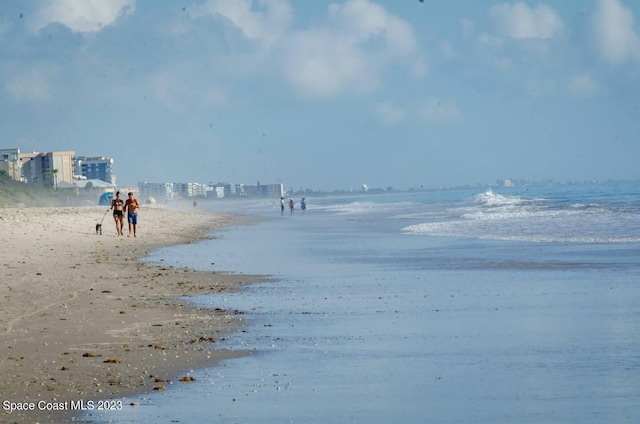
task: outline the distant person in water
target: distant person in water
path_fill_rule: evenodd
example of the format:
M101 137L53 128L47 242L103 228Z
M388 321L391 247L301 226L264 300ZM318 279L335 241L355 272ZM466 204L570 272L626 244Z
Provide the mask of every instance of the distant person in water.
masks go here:
M134 237L137 237L137 211L140 206L138 200L134 196L132 192L128 192L128 198L125 203L125 208L123 208L127 211L128 229L129 227L128 237L131 237L132 232Z
M118 237L123 235L124 211L125 202L120 198L120 193L121 192L117 191L115 197L111 202L111 207L107 210L113 210L113 216L116 228L117 233Z
M197 207L197 202L195 199L193 202L193 205L194 211Z
M293 215L294 211L294 202L293 198L290 198L288 204L289 204L290 214Z
M280 201L281 211L281 216L283 215L285 207L285 204L284 197L281 197Z
M300 201L300 206L302 211L305 212L306 210L306 204L305 197L302 197Z

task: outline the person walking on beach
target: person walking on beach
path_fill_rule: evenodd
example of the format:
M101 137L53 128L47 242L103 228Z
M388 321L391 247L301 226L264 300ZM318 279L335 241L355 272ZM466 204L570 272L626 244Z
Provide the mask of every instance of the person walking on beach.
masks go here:
M132 192L128 192L128 198L125 204L125 209L127 212L127 218L129 227L128 237L131 237L132 231L133 229L133 236L137 238L137 211L140 206L137 198L135 198Z
M281 216L283 216L285 207L285 204L284 197L281 197L280 201L281 211Z
M124 210L125 203L120 197L120 193L121 192L117 191L114 199L112 199L111 206L108 210L113 210L113 215L117 233L118 237L123 235Z
M293 198L290 198L288 202L290 211L290 214L293 215L294 211L294 202Z
M306 204L305 197L302 197L300 203L301 210L304 212L306 211Z
M197 208L197 202L195 199L193 202L193 207L195 211Z

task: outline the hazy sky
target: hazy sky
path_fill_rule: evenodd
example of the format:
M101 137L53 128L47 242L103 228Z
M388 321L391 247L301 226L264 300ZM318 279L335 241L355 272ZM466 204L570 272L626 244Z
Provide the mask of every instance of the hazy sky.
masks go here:
M402 188L487 183L503 178L572 180L640 178L640 12L640 2L628 0L519 1L459 0L252 0L3 0L0 4L0 147L34 151L75 150L78 155L113 157L119 185L133 185L140 181L267 183L283 182L286 188L339 189L361 186Z

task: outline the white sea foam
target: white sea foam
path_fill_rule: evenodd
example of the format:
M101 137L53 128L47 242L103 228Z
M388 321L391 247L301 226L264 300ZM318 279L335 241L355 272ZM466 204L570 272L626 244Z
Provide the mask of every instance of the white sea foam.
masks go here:
M485 192L477 195L474 197L474 201L482 205L489 206L506 206L521 204L524 200L520 197L516 197L506 196L494 193L493 190L490 189Z
M404 219L408 220L417 219L431 219L429 220L438 219L445 219L449 217L449 214L445 212L433 212L428 211L424 212L412 213L405 214L401 214L395 215L390 218L395 219Z
M542 221L536 224L520 222L509 225L502 225L499 219L495 219L493 224L489 224L488 221L482 222L475 220L440 222L425 223L408 226L402 229L404 234L425 235L440 237L464 237L482 239L513 241L541 242L588 243L640 243L640 236L623 236L607 234L602 229L592 225L595 230L593 235L583 234L583 224L565 222L554 229L549 221Z
M596 202L555 203L543 198L528 198L501 195L489 190L473 197L470 204L448 210L449 216L445 218L440 218L426 214L421 218L418 213L413 216L417 219L424 219L426 222L408 226L401 230L405 234L517 241L578 243L636 243L640 241L640 217L631 209L606 207Z
M396 202L386 203L366 201L357 201L343 204L336 204L317 206L316 209L334 213L337 214L358 214L382 212L391 212L404 209L413 205L411 202Z

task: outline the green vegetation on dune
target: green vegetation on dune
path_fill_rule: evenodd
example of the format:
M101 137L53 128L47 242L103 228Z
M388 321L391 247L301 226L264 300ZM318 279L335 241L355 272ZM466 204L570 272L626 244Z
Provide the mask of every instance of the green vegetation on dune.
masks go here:
M5 172L0 171L0 208L17 207L50 206L67 205L71 203L75 204L77 198L74 194L66 191L56 190L31 184L27 184L10 179Z

